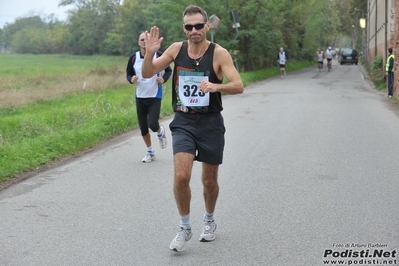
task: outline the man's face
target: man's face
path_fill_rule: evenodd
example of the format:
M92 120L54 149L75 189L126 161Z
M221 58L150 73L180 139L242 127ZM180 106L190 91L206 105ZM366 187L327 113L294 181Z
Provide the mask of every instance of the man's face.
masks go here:
M207 31L209 30L209 22L204 23L204 19L201 13L196 13L198 14L188 15L184 16L183 21L183 29L186 35L188 40L194 43L199 43L205 39Z
M139 46L143 49L145 49L145 35L146 34L142 33L139 38L138 43Z

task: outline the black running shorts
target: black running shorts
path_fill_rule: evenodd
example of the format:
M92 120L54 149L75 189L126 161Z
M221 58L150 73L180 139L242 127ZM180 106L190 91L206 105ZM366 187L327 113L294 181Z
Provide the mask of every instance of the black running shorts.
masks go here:
M221 113L197 113L191 114L179 112L175 112L174 118L169 127L171 131L172 137L173 155L182 152L189 153L195 155L195 160L214 165L222 164L224 147L225 141L224 137L225 131L224 120Z

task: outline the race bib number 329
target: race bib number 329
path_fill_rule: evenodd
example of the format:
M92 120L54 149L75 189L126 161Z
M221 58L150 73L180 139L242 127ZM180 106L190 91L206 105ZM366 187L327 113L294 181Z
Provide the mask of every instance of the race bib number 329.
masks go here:
M179 95L180 99L185 106L209 106L209 92L207 93L202 92L199 88L201 82L204 80L208 81L208 76L179 76Z

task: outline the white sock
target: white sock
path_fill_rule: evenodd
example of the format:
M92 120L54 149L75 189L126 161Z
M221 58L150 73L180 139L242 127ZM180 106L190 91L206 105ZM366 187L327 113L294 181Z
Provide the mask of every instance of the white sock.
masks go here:
M206 211L205 210L204 219L205 220L214 220L214 213L209 213Z
M190 214L186 214L188 215L180 216L180 227L186 227L187 229L191 229L190 216Z
M161 137L164 133L164 128L162 127L160 127L160 132L158 133L157 134L158 137Z
M151 153L154 153L154 150L151 145L150 147L148 147L147 151Z

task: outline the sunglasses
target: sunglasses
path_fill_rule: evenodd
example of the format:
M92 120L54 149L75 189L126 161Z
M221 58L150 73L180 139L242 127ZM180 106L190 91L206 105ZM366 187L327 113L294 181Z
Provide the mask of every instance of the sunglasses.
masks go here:
M200 23L193 25L188 24L184 24L184 28L188 31L192 31L194 27L197 30L203 29L206 23L205 21L204 23Z

